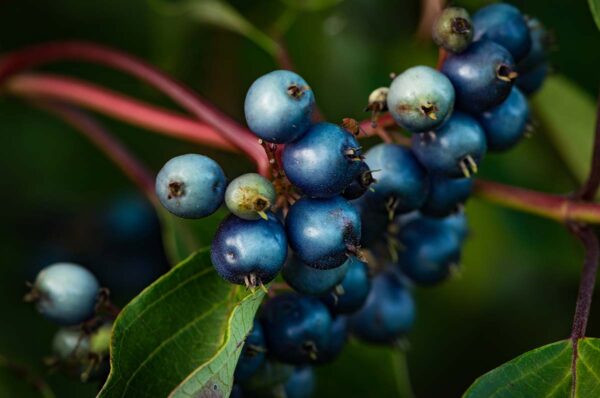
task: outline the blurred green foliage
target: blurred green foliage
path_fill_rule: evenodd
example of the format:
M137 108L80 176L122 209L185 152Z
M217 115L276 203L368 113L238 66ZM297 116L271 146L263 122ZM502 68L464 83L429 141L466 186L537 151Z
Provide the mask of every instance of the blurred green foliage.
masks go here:
M582 256L581 249L560 224L507 210L473 199L467 206L472 232L465 248L462 273L458 278L437 288L417 290L418 322L410 337L408 360L412 382L418 397L458 397L479 375L524 352L569 336ZM0 247L3 258L0 274L0 313L0 355L31 366L39 373L45 372L40 359L49 353L55 327L39 317L21 298L26 291L24 281L32 278L33 259L44 233L60 238L62 229L51 229L56 220L93 210L117 193L130 188L130 183L107 159L67 125L17 100L3 95L0 99L1 148L0 169L4 171L0 189L4 194ZM215 29L186 16L169 12L146 0L55 0L47 3L34 0L6 0L1 2L0 49L5 52L42 41L74 38L95 41L133 53L174 75L241 121L245 90L256 77L276 67L270 56L253 42L228 30ZM333 7L305 13L286 11L286 3L276 0L252 1L236 0L229 3L254 25L267 32L289 26L285 39L297 70L311 83L322 111L332 123L344 117L362 118L367 94L374 88L387 83L389 74L419 63L434 65L437 53L431 44L414 40L419 17L418 0L347 0ZM514 2L526 12L541 19L557 36L557 50L551 57L555 70L595 97L599 84L600 38L586 2L569 2L561 0L530 0ZM534 136L506 155L489 155L480 173L485 178L551 192L571 192L577 184L542 127ZM174 155L196 150L217 159L232 178L253 166L242 158L147 133L111 120L102 120L154 171ZM161 105L172 106L165 98L125 75L92 65L65 63L45 69L82 77ZM98 388L93 384L84 385L55 373L47 377L58 397L93 397ZM344 361L345 371L338 366L335 374L359 380L361 355L345 354L356 361ZM589 335L600 335L600 306L592 307ZM456 1L472 10L485 3L478 0ZM319 396L332 396L334 384L321 387ZM558 90L555 104L558 110L564 105ZM331 367L322 369L322 377L331 377ZM577 142L582 139L579 131L571 137ZM389 396L395 396L394 386L389 386ZM560 126L568 137L569 125ZM377 380L362 380L366 387Z

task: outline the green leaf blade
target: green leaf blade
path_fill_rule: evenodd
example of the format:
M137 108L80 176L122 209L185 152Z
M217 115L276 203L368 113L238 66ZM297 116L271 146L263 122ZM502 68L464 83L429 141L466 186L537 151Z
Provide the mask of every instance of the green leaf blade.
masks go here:
M125 307L115 323L111 347L111 373L98 397L123 397L166 396L180 390L182 382L194 374L194 386L195 392L205 389L209 380L212 391L226 397L232 386L233 371L245 336L252 327L252 320L263 296L262 292L251 294L244 293L241 287L232 285L221 279L210 264L208 249L203 249L176 267L148 288Z
M592 15L597 27L600 31L600 0L588 0L589 5Z

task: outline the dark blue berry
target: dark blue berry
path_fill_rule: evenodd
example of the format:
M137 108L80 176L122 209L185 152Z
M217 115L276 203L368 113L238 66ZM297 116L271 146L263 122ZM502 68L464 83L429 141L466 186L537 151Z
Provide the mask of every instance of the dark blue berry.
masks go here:
M342 281L346 273L350 259L340 266L335 268L322 270L323 269L317 269L307 265L301 261L295 256L291 256L283 267L282 272L283 277L288 284L296 291L303 294L312 295L320 295L328 291Z
M432 222L422 219L416 219L401 228L398 239L403 248L398 252L398 263L403 273L415 283L423 285L431 285L441 282L449 277L453 266L457 267L460 260L461 242L457 234L452 231L448 226L440 222Z
M313 369L308 366L296 368L293 373L284 386L286 398L310 398L313 394L316 384L315 375Z
M400 213L409 211L419 208L423 203L426 197L428 188L428 178L427 173L409 149L393 144L379 144L369 150L365 155L365 161L371 170L378 170L376 174L377 180L373 192L369 191L363 196L376 210L394 210Z
M328 343L318 355L318 363L328 363L334 361L341 353L348 339L349 330L348 325L348 317L341 315L337 315L332 320L331 335Z
M27 300L35 301L37 310L46 318L59 324L69 326L81 323L91 318L94 313L100 286L94 275L85 268L76 264L66 263L57 263L42 269L36 278L31 292L26 296Z
M511 54L516 62L527 56L531 46L531 41L528 27L524 15L515 7L505 3L495 3L482 8L475 13L472 18L475 31L475 40L490 40L506 48Z
M431 178L430 190L426 201L420 211L426 215L436 217L444 217L456 212L460 209L460 206L464 204L472 192L473 180L469 178L448 178L440 176L435 176Z
M517 79L516 84L526 95L530 95L540 89L542 85L550 71L550 67L548 63L544 62L538 66L524 73L521 73Z
M220 225L214 238L211 249L211 257L214 267L222 277L232 283L254 287L271 281L281 269L286 259L287 253L287 241L285 231L282 225L272 214L268 214L268 220L245 220L233 215L228 216Z
M266 338L269 354L281 362L293 364L304 364L318 361L319 353L324 350L330 340L332 321L330 314L324 304L317 298L290 293L286 293L268 300L263 309L262 316L262 321Z
M552 43L552 37L538 19L532 18L527 21L531 42L531 47L526 57L517 63L517 67L519 74L524 74L534 69L547 61L547 57Z
M438 131L413 135L411 147L417 158L431 173L451 177L469 177L478 171L478 167L487 149L485 134L482 127L473 117L461 112L454 112L453 116Z
M370 290L371 286L367 265L354 256L348 260L348 268L346 274L340 284L327 294L322 297L323 302L327 305L332 313L339 314L349 314L354 312L360 308L364 303Z
M229 398L243 398L244 396L242 387L238 384L234 384L230 393Z
M348 254L355 254L360 241L361 223L359 214L355 207L341 197L338 196L326 199L318 199L302 198L291 206L286 219L286 230L290 245L300 260L315 268L324 269L334 268L343 264L347 259Z
M160 232L160 226L154 209L151 204L140 195L128 193L120 195L111 200L107 207L103 210L102 231L103 235L112 242L126 245L135 244L148 238Z
M465 50L473 40L473 28L470 16L465 9L457 7L449 7L443 10L432 26L432 38L437 45L453 53L459 53Z
M375 205L367 201L364 196L351 202L360 214L361 222L361 238L360 243L361 247L371 247L381 241L386 233L390 220L390 216L388 212L383 211L385 206L382 203L376 202ZM388 202L393 205L393 201ZM390 210L394 210L392 207Z
M486 40L472 43L462 54L450 54L442 66L442 71L451 81L455 89L457 107L468 112L477 113L487 109L500 103L508 96L514 80L517 76L513 59L509 52L501 46L493 42Z
M214 213L222 203L226 186L226 180L224 172L216 162L205 156L194 154L188 154L175 157L168 161L159 172L156 179L156 193L162 205L170 212L180 217L187 218L202 218Z
M468 237L469 231L468 225L467 218L464 211L460 211L453 214L443 218L434 218L425 216L421 216L421 219L427 222L434 224L441 224L445 227L450 231L456 235L461 243ZM405 225L409 223L407 222Z
M318 123L311 128L299 139L286 145L282 157L282 164L288 179L305 194L312 197L329 197L341 193L352 181L361 169L361 149L354 135L337 125L329 123Z
M243 382L251 377L259 368L263 363L265 359L266 344L261 324L255 319L252 329L245 339L244 346L237 363L234 378L236 383Z
M350 325L352 333L357 337L365 341L375 343L392 343L410 331L413 325L415 317L415 306L411 293L402 283L396 274L385 272L373 277L372 286L364 306L350 318Z
M251 86L246 96L244 108L246 120L250 130L260 138L272 143L285 143L293 141L303 135L311 125L312 113L315 102L313 92L304 79L295 73L287 70L276 70L260 77Z
M411 132L419 132L431 130L443 124L453 110L455 93L452 84L445 75L434 69L426 66L417 66L408 69L396 77L390 86L387 98L387 107L395 120L400 126Z
M513 87L510 94L504 102L482 113L478 116L478 120L485 131L486 136L487 146L490 151L504 151L516 145L525 134L530 115L529 106L526 98L517 87Z
M276 197L276 192L272 183L262 176L256 173L247 173L236 178L230 182L225 193L225 202L229 210L238 217L249 220L256 220L260 218L266 218L266 211L275 203Z
M353 200L358 198L362 196L366 191L370 189L374 189L372 186L378 181L374 178L373 173L365 162L361 162L359 170L357 174L350 184L346 187L342 193L343 197L349 200Z
M291 376L294 370L293 366L272 360L268 357L255 373L247 380L242 383L240 383L243 389L244 397L262 398L271 394L273 389L284 384Z

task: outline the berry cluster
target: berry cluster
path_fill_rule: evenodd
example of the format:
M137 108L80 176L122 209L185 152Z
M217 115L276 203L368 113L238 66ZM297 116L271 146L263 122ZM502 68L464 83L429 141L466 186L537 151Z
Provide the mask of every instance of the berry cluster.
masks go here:
M269 297L247 338L235 374L235 396L260 396L261 389L303 385L304 395L295 386L289 396L309 396L306 386L314 383L309 365L331 361L339 354L349 334L371 343L390 344L398 341L410 330L415 318L415 306L410 289L411 285L434 285L447 279L458 266L467 227L462 207L472 191L473 178L486 152L511 149L525 135L529 122L529 107L522 91L528 94L538 89L547 70L547 34L538 21L524 17L518 9L506 4L494 4L481 9L471 18L464 9L451 7L443 11L433 26L433 37L443 56L440 71L426 66L416 66L395 77L390 86L377 89L369 97L368 110L372 110L374 127L380 113L388 110L397 124L411 135L410 147L389 143L378 144L364 153L357 139L361 132L356 123L334 124L314 121L315 97L307 82L292 71L278 70L262 76L251 85L244 102L247 125L264 146L274 171L273 182L257 174L244 174L227 184L223 171L213 160L201 155L183 155L170 160L158 174L155 187L163 206L178 216L196 218L213 213L224 201L231 214L220 225L213 242L211 256L214 267L225 280L254 289L274 280L279 273L293 291Z

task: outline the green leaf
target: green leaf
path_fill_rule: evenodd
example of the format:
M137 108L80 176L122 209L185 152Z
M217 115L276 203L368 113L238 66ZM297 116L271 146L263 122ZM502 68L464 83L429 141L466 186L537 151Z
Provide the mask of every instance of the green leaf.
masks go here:
M305 11L319 11L328 8L332 7L342 2L344 0L282 0L285 4L292 8Z
M103 398L124 397L172 396L177 397L227 397L231 389L234 369L245 337L251 328L255 313L264 295L262 291L250 293L240 286L230 284L219 277L210 263L209 249L203 249L180 264L145 290L124 308L115 323L111 345L111 373L99 396Z
M572 353L572 345L570 340L564 340L535 349L524 354L489 372L481 377L468 389L462 398L527 398L531 397L562 398L571 397L572 375L571 369ZM586 338L580 340L578 344L577 379L576 389L574 398L586 398L600 396L600 339Z
M593 18L599 30L600 28L600 0L588 0L589 5Z
M578 181L584 182L589 172L593 146L596 112L594 99L566 78L561 76L552 76L547 79L541 91L533 98L532 102L535 113L552 143Z
M30 397L55 398L54 394L44 381L34 375L26 368L20 365L14 364L4 357L0 355L0 397Z

